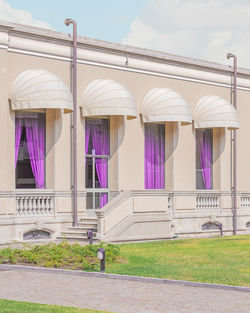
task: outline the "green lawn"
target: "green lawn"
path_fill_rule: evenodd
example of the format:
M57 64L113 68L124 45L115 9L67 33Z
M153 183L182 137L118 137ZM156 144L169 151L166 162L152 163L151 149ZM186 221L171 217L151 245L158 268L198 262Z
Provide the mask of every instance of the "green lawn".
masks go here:
M100 311L84 309L80 309L71 307L66 307L50 305L39 304L26 302L15 301L5 300L0 300L0 312L3 313L102 313L109 313L106 311Z
M132 244L124 244L120 245L121 258L125 259L123 263L115 263L107 266L107 273L113 273L174 279L234 285L250 286L250 236L244 236L204 239L194 239L172 240L168 241Z
M98 246L94 245L89 245L82 247L77 244L70 245L68 242L63 242L57 245L53 244L38 246L32 246L28 244L24 244L23 249L11 249L9 248L0 250L0 264L23 264L70 269L77 269L89 271L98 271L100 267L99 262L96 257L97 249L101 247L105 248L107 261L106 270L109 273L113 273L153 277L214 283L246 286L250 286L250 235L246 236L234 236L221 238L172 240L157 242L150 242L133 244L109 245L102 243Z

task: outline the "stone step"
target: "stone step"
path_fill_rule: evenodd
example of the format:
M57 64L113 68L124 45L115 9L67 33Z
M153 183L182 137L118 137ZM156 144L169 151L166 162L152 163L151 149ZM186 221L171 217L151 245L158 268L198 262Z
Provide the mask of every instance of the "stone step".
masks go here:
M84 217L83 217L79 220L84 221L97 221L97 217L95 216L86 216Z
M66 236L68 237L62 236L58 236L57 239L60 240L66 240L72 242L72 241L78 243L76 242L80 242L88 244L89 242L90 241L86 238L79 236ZM93 243L98 243L99 241L98 239L94 238L93 239Z
M73 235L82 236L87 238L87 234L86 231L81 231L71 230L68 230L60 232L63 234L61 235ZM96 235L96 232L93 232L93 237L97 236Z
M74 230L78 231L82 231L86 232L87 230L91 230L95 232L97 232L97 225L96 227L94 226L90 226L92 227L87 226L83 225L85 226L68 227L67 229L72 231Z
M90 230L93 226L93 228L97 228L97 222L78 222L77 225L79 227L88 227Z
M61 236L57 237L57 239L63 239L78 242L76 241L84 242L88 243L89 241L87 237L87 231L92 229L93 233L93 242L100 242L96 239L97 227L97 221L96 217L83 217L80 222L78 222L76 227L71 226L66 229L66 230L61 232Z

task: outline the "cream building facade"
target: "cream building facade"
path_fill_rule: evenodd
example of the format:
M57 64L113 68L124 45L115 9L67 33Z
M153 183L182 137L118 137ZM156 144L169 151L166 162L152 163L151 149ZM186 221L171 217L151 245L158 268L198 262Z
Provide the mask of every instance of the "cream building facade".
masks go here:
M238 129L237 226L239 234L250 233L250 143L250 70L238 69L238 108L236 113L232 105L232 68L228 66L86 38L78 37L77 81L78 127L78 161L77 165L78 181L78 226L72 228L72 113L71 78L72 74L72 36L65 34L1 21L0 26L0 125L1 129L0 196L0 242L5 243L14 240L23 240L68 238L74 240L85 240L87 229L93 229L97 239L114 242L165 239L177 236L205 236L218 234L218 227L221 222L225 234L232 234L232 138L231 129ZM43 143L44 158L41 164L37 161L32 140L40 126L44 129L37 135ZM203 167L201 149L198 142L199 132L209 146L209 164ZM155 158L161 155L158 162L149 160L152 150ZM106 141L106 146L98 152L98 143Z

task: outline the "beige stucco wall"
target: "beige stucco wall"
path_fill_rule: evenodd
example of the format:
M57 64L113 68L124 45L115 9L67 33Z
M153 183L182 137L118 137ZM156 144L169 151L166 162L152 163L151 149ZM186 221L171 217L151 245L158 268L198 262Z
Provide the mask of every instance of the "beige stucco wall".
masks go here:
M126 72L118 70L93 67L84 65L79 65L79 77L78 89L83 91L87 84L93 80L99 78L112 79L124 85L134 95L137 105L138 111L145 95L151 88L162 87L170 88L180 93L189 103L192 109L200 98L205 95L216 95L224 98L230 102L231 90L229 88L218 86L212 86L194 82L181 81L176 79L161 78L150 75ZM144 189L144 133L143 124L139 116L134 120L121 119L119 122L118 138L119 142L118 165L119 189ZM181 126L176 124L172 127L172 138L167 138L168 142L172 140L172 152L170 156L166 153L166 188L173 186L173 190L195 190L196 186L195 177L195 131L192 125L186 126ZM214 134L217 155L214 155L216 169L214 173L214 189L230 190L230 157L230 132L222 130ZM248 97L248 93L244 93L243 100ZM221 174L222 169L221 165L226 173ZM171 131L171 126L167 126L170 133ZM182 161L185 154L185 162ZM226 141L224 144L224 136ZM240 90L239 94L243 93ZM168 158L170 163L167 163ZM172 172L168 174L167 171Z
M231 92L229 88L167 78L156 77L152 75L134 73L118 70L80 64L78 64L78 100L88 83L97 78L113 79L125 86L133 95L136 101L138 112L144 96L151 88L162 87L170 88L180 93L189 103L192 109L201 96L212 94L230 101ZM111 189L115 190L120 189L130 190L137 189L144 189L144 126L139 116L132 121L122 117L111 118L111 147L112 151L111 166ZM23 71L31 68L48 70L60 77L70 87L70 66L69 62L49 59L1 51L1 60L2 64L1 79L2 96L1 116L5 116L2 126L9 130L6 136L1 138L3 146L6 146L5 154L1 154L2 164L9 164L4 166L2 172L6 179L0 182L2 188L13 190L15 184L13 163L14 151L14 145L10 145L9 142L14 142L14 114L9 108L7 91L9 91L16 76ZM179 191L189 191L195 190L195 131L192 125L182 126L177 123L169 123L166 127L166 189L171 189ZM71 191L71 135L70 131L71 119L70 114L64 114L60 111L47 112L47 132L46 181L48 189ZM249 93L245 91L239 91L238 110L241 122L241 129L238 133L239 169L239 189L249 191L249 183L245 173L250 172L250 165L247 158L250 151L250 147L247 143L249 135L248 118L248 101ZM214 189L230 191L230 131L220 130L214 137L218 153L215 157L214 182ZM78 121L78 189L83 191L85 187L84 148L84 120L81 116L79 108ZM185 162L182 161L185 154Z

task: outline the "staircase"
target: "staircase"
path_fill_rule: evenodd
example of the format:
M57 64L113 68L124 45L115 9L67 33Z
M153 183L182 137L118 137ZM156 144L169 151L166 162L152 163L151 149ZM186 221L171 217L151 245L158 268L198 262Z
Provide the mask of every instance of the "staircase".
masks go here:
M97 243L98 239L96 238L97 228L97 218L95 217L84 217L78 222L76 227L68 227L66 231L61 232L61 236L58 236L57 239L71 241L69 242L89 243L89 239L87 237L87 231L92 229L93 233L93 243Z

